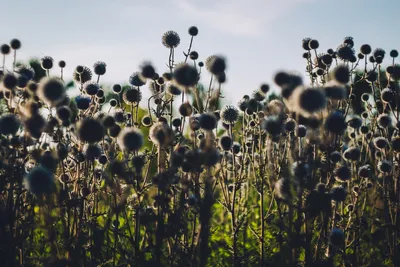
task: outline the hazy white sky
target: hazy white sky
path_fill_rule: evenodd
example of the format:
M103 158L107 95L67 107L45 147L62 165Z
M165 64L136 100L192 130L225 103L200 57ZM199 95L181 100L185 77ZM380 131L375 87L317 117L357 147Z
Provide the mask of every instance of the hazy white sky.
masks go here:
M106 83L126 83L131 73L138 70L139 65L146 60L151 60L160 74L167 70L169 50L161 44L161 37L164 32L172 29L181 35L181 44L176 50L177 62L184 58L182 52L187 50L190 38L186 30L193 25L199 27L199 34L195 39L193 48L198 52L202 60L213 54L220 54L227 57L227 83L222 89L229 102L239 100L244 93L249 94L263 82L272 83L272 78L275 72L282 69L303 72L305 66L302 57L301 40L305 37L312 37L320 41L321 52L325 52L327 48L336 48L346 35L354 37L357 50L362 43L370 43L374 48L381 47L388 51L394 48L400 50L400 38L397 30L400 23L400 1L396 0L150 0L146 1L130 0L14 0L2 5L0 44L8 42L13 38L18 38L23 42L18 58L25 59L32 57L52 56L56 61L65 60L67 64L66 75L71 76L74 67L79 64L92 67L94 62L99 60L107 63L107 73L101 80ZM208 76L204 75L203 82L207 82ZM58 69L54 68L53 73L58 75Z

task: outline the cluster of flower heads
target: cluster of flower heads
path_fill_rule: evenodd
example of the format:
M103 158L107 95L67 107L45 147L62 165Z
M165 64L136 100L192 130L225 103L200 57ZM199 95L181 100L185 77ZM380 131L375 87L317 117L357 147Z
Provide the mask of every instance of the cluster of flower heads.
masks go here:
M60 74L54 77L54 59L46 55L40 61L40 70L14 62L12 70L6 70L4 65L0 73L2 114L0 118L1 150L2 155L1 170L7 174L7 164L14 164L13 159L20 158L24 167L24 186L32 194L41 199L48 197L61 188L71 190L70 198L95 201L89 197L102 190L101 181L106 180L108 185L120 186L119 179L143 195L143 190L153 186L160 190L153 204L159 210L172 200L172 190L181 190L185 202L190 208L205 202L200 192L199 177L221 179L220 189L230 213L235 212L236 195L237 191L249 183L254 184L257 192L263 195L267 189L280 205L291 212L295 202L298 207L297 220L323 220L330 220L329 232L325 232L330 249L327 256L331 257L349 241L343 231L350 231L346 225L352 222L344 216L359 216L360 200L368 201L365 191L372 191L381 198L386 194L394 194L400 149L399 97L400 66L394 62L399 53L395 50L390 51L391 63L384 69L385 50L378 48L374 50L367 44L362 45L356 55L354 39L347 36L336 50L331 49L319 54L319 41L309 38L302 39L308 84L299 74L283 71L277 72L273 80L280 93L271 93L269 84L263 83L249 95L244 95L237 105L221 105L222 86L226 80L227 59L219 55L208 56L202 63L198 52L191 50L193 39L199 34L195 26L189 28L190 44L182 62L176 63L175 51L182 41L175 31L167 31L162 37L162 44L169 49L168 68L161 76L150 62L143 62L127 80L129 85L114 84L109 90L100 84L100 77L106 74L107 64L100 61L93 64L93 69L79 64L71 75L79 94L71 99L68 93L64 73L66 61L59 61ZM15 55L22 43L15 39L10 44L0 46L4 59L13 50ZM149 206L139 208L142 223L153 220L154 209ZM200 78L204 66L210 76L209 90L201 91ZM143 99L142 92L147 89L152 93L146 104ZM253 176L262 178L262 183L251 181ZM346 211L338 204L346 203ZM156 161L156 171L150 170Z

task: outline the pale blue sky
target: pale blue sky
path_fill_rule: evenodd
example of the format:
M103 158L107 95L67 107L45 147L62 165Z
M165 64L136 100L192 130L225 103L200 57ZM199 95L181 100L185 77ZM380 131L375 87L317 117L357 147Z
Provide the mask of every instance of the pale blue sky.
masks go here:
M188 27L194 25L199 28L199 35L195 38L194 47L202 60L213 54L220 54L227 57L227 84L222 88L229 101L237 101L245 93L251 93L262 82L272 83L272 78L275 72L282 69L303 72L304 66L302 56L301 40L305 37L312 37L320 41L321 49L325 52L327 48L336 48L346 35L354 37L356 49L363 43L369 43L373 48L381 47L389 51L394 48L400 50L400 36L398 36L400 0L222 0L139 0L97 0L14 0L2 5L0 44L17 37L23 42L19 59L27 59L33 57L52 56L56 61L65 60L67 64L66 75L70 76L74 67L79 64L92 67L94 62L99 60L107 63L107 72L102 81L109 83L124 83L144 60L151 60L160 74L167 70L165 64L168 60L169 51L161 44L161 35L168 30L177 31L181 37L181 44L177 49L178 60L183 58L182 51L186 51L190 38L187 32ZM209 76L204 76L203 81L207 81Z

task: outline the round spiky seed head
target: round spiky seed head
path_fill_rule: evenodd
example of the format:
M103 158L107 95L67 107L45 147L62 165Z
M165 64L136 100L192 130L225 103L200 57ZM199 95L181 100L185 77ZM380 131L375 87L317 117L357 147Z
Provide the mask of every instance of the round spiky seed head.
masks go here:
M189 55L190 59L195 60L197 60L199 56L198 52L194 51L191 51Z
M142 99L142 95L140 90L136 88L130 88L132 89L128 89L124 90L123 94L123 98L124 102L128 105L134 105L138 104L141 100Z
M383 128L388 128L390 125L391 127L392 121L391 117L387 114L380 114L377 119L378 125Z
M319 47L319 43L316 39L312 39L308 42L308 46L310 50L313 49L318 49Z
M354 42L353 37L347 36L346 38L345 36L343 43L351 47L355 46L354 45Z
M135 72L129 77L129 83L134 86L138 86L139 87L144 85L145 83L145 82L141 76L140 74L141 73Z
M130 152L137 151L142 147L144 142L142 133L137 129L131 127L127 127L119 133L118 138L117 140L118 144L123 151Z
M117 84L114 84L112 88L113 92L119 94L122 90L122 89L121 85Z
M220 116L221 118L223 123L228 124L235 124L237 121L239 116L239 112L237 108L235 106L231 105L225 105L222 110L221 109Z
M10 45L12 49L17 50L21 48L21 43L19 39L14 38L14 40L13 38L10 42Z
M386 88L381 91L381 98L382 102L386 103L390 103L393 99L394 98L394 94L392 90L388 88Z
M53 58L49 56L46 56L41 59L41 65L44 70L50 70L53 66Z
M355 57L355 52L353 48L350 46L346 44L341 44L337 49L336 53L337 57L344 61L348 61L353 60L351 59Z
M175 69L173 73L174 80L181 86L186 88L189 87L194 86L198 81L198 75L197 71L194 67L190 66L187 64L182 64L175 68Z
M94 68L94 72L96 75L100 75L100 76L105 74L106 72L106 66L107 66L105 62L101 61L96 61L98 62L94 63L93 70Z
M227 151L231 150L231 149L233 145L233 141L230 136L224 135L226 136L222 136L219 140L220 147L224 150Z
M178 34L174 31L168 31L164 33L162 37L162 42L165 47L172 49L172 48L176 48L180 43L180 38Z
M81 96L77 96L75 99L76 105L77 103L77 108L81 110L85 110L89 108L91 101L90 97Z
M9 45L7 44L3 44L2 46L1 44L0 51L2 55L6 55L10 53L10 49L11 50Z
M166 147L172 144L174 140L174 133L172 129L166 124L162 122L157 122L151 126L149 133L149 137L152 142L157 146L162 147Z
M24 184L26 188L27 188L29 192L38 197L44 196L45 195L49 195L55 191L55 185L54 178L51 172L45 168L41 166L37 167L36 167L29 172L24 178Z
M300 138L305 137L307 133L307 127L304 125L298 125L296 131L296 136Z
M336 67L334 71L334 78L338 83L342 84L346 84L348 83L350 78L349 77L349 71L348 67L344 65L339 65L341 66Z
M397 50L394 49L390 51L390 57L395 58L397 58L399 54Z
M283 127L283 123L281 119L277 116L270 116L263 120L262 124L262 128L266 130L266 132L272 136L278 136L282 133Z
M357 147L350 147L344 151L343 154L344 159L348 161L352 161L355 162L359 160L361 156L361 152L359 148Z
M372 174L371 166L367 164L368 165L364 165L360 167L358 171L358 175L362 178L370 178Z
M78 83L84 84L92 79L92 72L88 67L79 65L79 66L76 67L73 74L73 79Z
M197 36L198 34L198 28L195 26L191 26L188 30L189 35L193 36Z
M350 168L346 165L342 165L335 169L334 172L335 178L339 181L343 182L347 181L351 179L351 172Z
M3 87L9 90L14 90L17 85L18 81L16 77L12 74L10 73L8 73L3 76L2 83Z
M330 193L332 200L336 201L337 202L342 202L346 199L347 195L347 189L342 186L336 186L331 189Z
M220 56L213 56L209 61L207 65L208 70L212 73L212 74L217 75L224 72L226 68L226 62L224 58Z
M327 102L325 94L323 90L319 88L307 88L300 93L298 101L299 101L299 106L305 111L309 113L313 113L321 110L325 108L327 104Z
M40 82L37 92L37 95L41 101L52 107L55 106L65 99L65 87L63 82L61 79L57 78L44 77Z
M302 45L303 49L307 51L311 50L309 46L309 42L311 41L311 38L304 38L302 41Z
M57 118L61 121L65 121L70 119L71 115L71 111L69 107L67 106L61 106L57 108L56 113Z
M378 149L386 149L384 148L388 147L389 143L387 139L381 136L374 138L373 142L374 146Z
M66 62L64 60L60 60L58 63L59 67L61 68L65 68L66 66Z
M80 121L79 122L77 132L80 139L84 142L94 143L102 140L104 136L105 132L104 126L97 120L92 118L86 118Z
M382 160L380 161L379 161L377 166L379 171L383 173L390 173L392 169L392 162L388 160Z
M341 156L340 152L336 151L332 151L334 152L331 152L330 157L330 161L335 164L337 163L341 160Z
M99 84L95 82L89 81L85 83L84 82L83 89L88 95L92 96L96 95L100 88Z
M183 117L187 117L191 115L193 113L193 109L190 103L189 102L185 102L184 104L183 102L179 108L179 112Z
M338 247L342 247L344 243L344 239L345 239L344 233L341 229L337 228L334 228L330 233L329 237L329 241L331 245Z
M372 51L372 49L370 45L368 44L364 44L360 47L360 51L363 55L367 55L371 53Z
M150 62L145 62L141 65L140 70L141 68L141 73L142 77L146 78L147 79L152 79L156 73L154 68Z
M168 83L166 87L166 92L174 96L177 96L181 94L182 93L179 87L172 83Z
M345 118L342 112L338 111L333 111L335 112L330 113L327 118L325 122L325 127L328 131L333 133L340 134L347 128L347 124L346 123Z
M0 133L4 135L15 135L21 125L21 123L17 116L13 114L5 114L0 117Z
M204 113L199 116L199 122L202 129L210 131L216 128L217 124L217 119L213 113Z
M150 126L152 121L150 117L148 116L144 116L142 119L142 123L145 127L149 127Z

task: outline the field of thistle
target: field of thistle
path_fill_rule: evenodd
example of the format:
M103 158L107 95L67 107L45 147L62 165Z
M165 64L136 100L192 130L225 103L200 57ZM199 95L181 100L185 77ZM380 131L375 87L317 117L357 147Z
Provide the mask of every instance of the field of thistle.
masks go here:
M193 26L188 29L190 44L181 50L179 33L167 31L160 42L170 51L165 70L156 70L150 62L144 62L129 78L129 84L103 85L101 77L107 74L106 62L96 62L93 67L77 66L72 74L63 72L68 61L55 62L50 56L24 63L18 61L18 53L23 47L17 38L0 47L2 56L0 109L0 266L186 266L193 267L216 266L329 266L400 266L400 165L400 87L400 65L396 64L397 50L387 52L366 44L356 47L353 38L347 36L337 48L320 51L318 41L309 37L301 40L305 69L303 75L278 70L270 82L277 90L264 83L234 104L223 103L227 64L225 57L215 54L202 59L192 48L199 30ZM212 79L205 81L201 77L205 72ZM146 99L141 96L145 91L150 97Z

